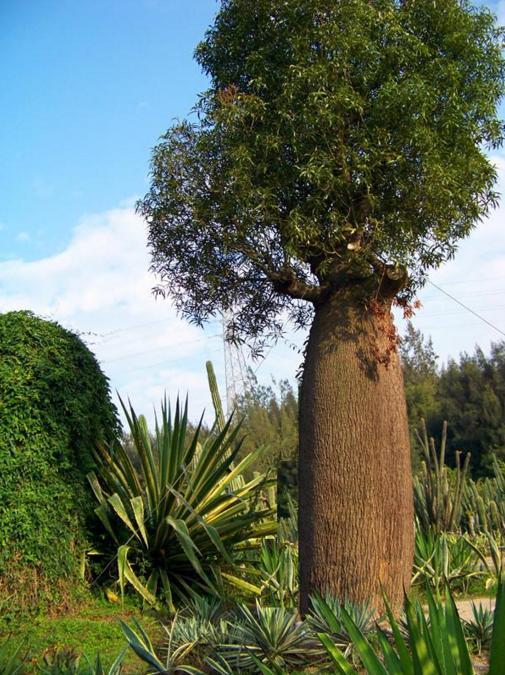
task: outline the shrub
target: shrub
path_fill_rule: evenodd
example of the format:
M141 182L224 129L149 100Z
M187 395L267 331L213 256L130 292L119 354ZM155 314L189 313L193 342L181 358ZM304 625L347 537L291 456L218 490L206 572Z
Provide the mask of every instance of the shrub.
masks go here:
M0 316L0 598L10 597L9 606L37 605L44 596L59 588L65 596L77 576L79 554L87 537L86 517L92 513L85 475L92 465L92 446L99 440L111 440L120 429L116 410L110 400L108 383L93 355L77 335L50 321L43 320L28 312L10 312Z

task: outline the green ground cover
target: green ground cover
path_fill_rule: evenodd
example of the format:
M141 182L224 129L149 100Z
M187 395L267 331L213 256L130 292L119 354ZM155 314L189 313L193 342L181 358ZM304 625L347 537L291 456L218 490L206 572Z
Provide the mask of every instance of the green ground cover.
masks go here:
M155 640L163 635L160 623L152 613L144 612L137 606L127 601L123 607L119 604L112 604L101 598L91 598L70 611L54 616L42 615L38 617L21 620L14 626L8 626L0 621L0 642L10 635L13 648L23 644L21 654L27 654L26 661L33 666L32 672L37 672L37 664L41 662L45 655L52 655L57 651L72 652L87 658L93 662L99 653L104 667L108 668L117 656L127 645L119 625L120 620L129 621L134 617L138 619ZM124 673L131 675L145 672L145 667L131 650L127 650L124 660Z

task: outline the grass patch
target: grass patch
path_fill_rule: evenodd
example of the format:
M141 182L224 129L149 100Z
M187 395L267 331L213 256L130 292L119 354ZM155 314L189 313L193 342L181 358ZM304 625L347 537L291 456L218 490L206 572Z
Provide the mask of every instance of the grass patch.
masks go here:
M10 634L10 641L14 647L24 642L22 653L27 655L27 661L33 665L33 672L37 672L36 665L42 658L44 654L60 650L69 650L77 654L85 656L93 662L99 652L104 667L109 667L116 657L127 644L119 625L119 620L129 621L134 616L139 619L154 640L162 636L162 630L158 621L154 615L142 612L138 607L125 605L123 608L119 605L109 603L101 599L92 599L78 608L55 617L41 616L27 620L13 628L3 631L0 623L0 638ZM145 673L145 667L129 648L124 659L124 670L131 675Z

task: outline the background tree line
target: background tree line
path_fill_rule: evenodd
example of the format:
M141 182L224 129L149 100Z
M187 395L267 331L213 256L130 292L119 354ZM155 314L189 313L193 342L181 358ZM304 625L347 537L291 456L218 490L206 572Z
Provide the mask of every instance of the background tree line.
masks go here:
M430 435L439 436L444 419L448 421L448 462L453 462L455 451L459 449L471 453L471 469L474 478L491 475L492 456L496 455L498 459L505 460L505 341L492 344L489 353L485 354L480 347L476 346L473 354L462 353L458 360L450 358L446 365L440 367L431 340L426 338L410 323L401 345L401 353L404 371L405 385L410 427L413 433L424 417ZM414 445L414 463L417 458Z
M424 418L430 435L439 437L444 419L449 423L447 455L449 464L453 463L455 450L471 452L471 469L473 478L491 475L492 456L505 461L505 340L491 345L489 355L477 346L473 354L461 353L458 359L451 359L444 365L440 365L431 340L427 338L409 322L400 346L405 383L414 470L419 466L419 446L416 433ZM242 450L244 454L260 446L265 449L254 470L280 469L280 481L291 483L295 480L298 436L298 398L296 389L285 379L268 386L260 384L251 371L246 392L238 403L239 415L244 418L243 429L246 435Z

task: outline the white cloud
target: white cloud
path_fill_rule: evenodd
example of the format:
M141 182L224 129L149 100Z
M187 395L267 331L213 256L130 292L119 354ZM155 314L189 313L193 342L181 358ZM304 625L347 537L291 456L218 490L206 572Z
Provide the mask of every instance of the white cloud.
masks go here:
M149 264L144 224L132 208L124 207L83 218L76 228L68 247L56 255L29 262L17 259L0 262L0 311L29 309L40 315L57 321L66 327L83 332L87 342L97 355L114 388L119 390L122 396L130 397L136 408L148 412L160 399L165 389L171 395L190 393L192 414L196 417L203 406L210 407L205 380L205 360L222 353L220 339L209 337L219 330L211 327L205 332L177 318L168 301L154 300L151 290L154 280L148 270Z

